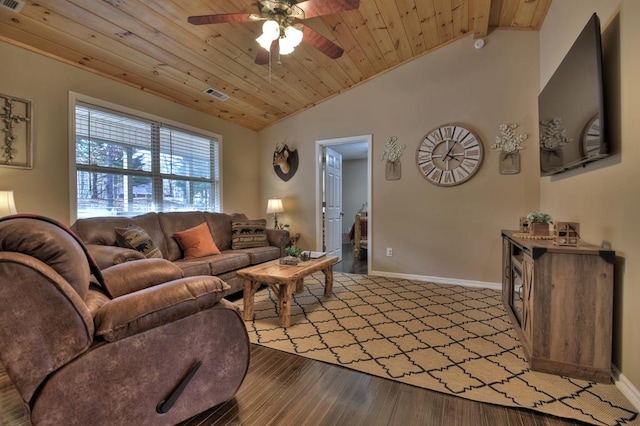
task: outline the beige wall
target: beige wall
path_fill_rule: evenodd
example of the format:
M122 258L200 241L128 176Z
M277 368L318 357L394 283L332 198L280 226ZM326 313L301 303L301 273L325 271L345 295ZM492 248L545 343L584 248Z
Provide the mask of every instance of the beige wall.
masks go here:
M500 229L518 227L518 218L539 206L538 154L534 144L537 139L538 49L538 34L534 32L512 32L496 31L489 36L483 50L475 50L471 36L464 38L260 132L263 205L271 194L284 197L287 221L302 234L301 244L306 248L316 248L315 140L373 134L372 203L369 207L373 237L371 267L374 272L393 273L495 283L500 282L501 246ZM415 153L419 142L430 129L449 122L463 123L476 130L484 143L485 160L477 175L459 187L444 188L431 185L419 174L415 164ZM531 134L522 153L522 173L514 175L500 175L498 169L498 153L490 148L499 131L499 125L506 122L517 122L521 131ZM286 141L299 151L300 165L297 174L288 182L279 181L268 162L276 143ZM388 136L397 136L398 143L407 145L402 161L402 179L395 181L386 181L380 156ZM394 257L385 257L385 247L394 248Z
M143 91L5 43L0 41L0 93L30 99L33 105L34 168L30 170L0 167L0 189L13 189L18 212L44 214L66 223L70 221L68 145L68 92L72 91L142 111L223 135L223 207L226 212L244 212L253 217L264 217L264 213L259 206L257 133L181 106Z
M640 389L640 332L638 310L640 303L640 234L637 223L640 200L638 188L640 177L640 145L638 139L640 128L638 113L640 109L640 56L637 51L640 40L640 3L636 0L565 0L553 2L540 34L541 62L541 88L543 86L593 12L599 15L603 32L607 96L614 154L611 158L556 177L541 179L541 209L559 220L579 221L583 239L596 244L609 242L619 258L615 278L614 329L614 351L613 362L636 389Z

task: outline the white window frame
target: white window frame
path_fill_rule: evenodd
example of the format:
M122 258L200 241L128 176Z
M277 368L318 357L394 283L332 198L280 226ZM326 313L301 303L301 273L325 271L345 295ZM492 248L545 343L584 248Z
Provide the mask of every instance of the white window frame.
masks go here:
M140 119L158 122L174 128L205 137L217 140L219 149L218 154L219 162L218 166L219 174L219 186L218 190L220 195L219 211L223 212L223 140L222 135L213 132L198 128L134 109L78 93L69 91L68 107L69 163L70 223L76 222L78 213L77 208L77 178L76 155L76 107L78 103L82 103L87 104L140 118Z

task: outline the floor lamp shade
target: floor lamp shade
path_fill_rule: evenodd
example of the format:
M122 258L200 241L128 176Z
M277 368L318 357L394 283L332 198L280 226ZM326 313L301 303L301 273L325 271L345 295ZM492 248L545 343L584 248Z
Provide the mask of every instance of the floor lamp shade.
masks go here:
M13 194L13 191L0 191L0 217L16 214L17 212L15 205Z

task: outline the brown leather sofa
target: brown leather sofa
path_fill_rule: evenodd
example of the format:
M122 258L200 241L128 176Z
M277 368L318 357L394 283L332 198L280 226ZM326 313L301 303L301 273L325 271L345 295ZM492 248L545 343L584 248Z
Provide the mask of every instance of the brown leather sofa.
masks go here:
M244 281L236 276L236 271L245 267L284 257L284 251L290 240L288 230L268 229L264 220L267 242L267 246L233 249L234 224L249 221L244 214L230 214L193 211L187 212L151 213L129 218L121 217L104 217L79 219L71 227L82 239L102 269L131 260L146 258L144 254L134 249L119 247L115 230L137 225L146 231L164 259L174 262L183 272L184 276L203 275L211 275L219 277L230 286L229 294L243 290ZM185 253L174 236L175 233L196 227L206 222L220 254L212 255L185 260Z
M148 259L116 265L101 271L75 235L62 225L40 217L11 217L0 219L0 359L21 397L33 425L120 425L173 425L232 398L243 381L249 365L249 341L243 321L236 307L221 297L228 287L221 279L210 276L182 277L182 271L173 263L163 259Z

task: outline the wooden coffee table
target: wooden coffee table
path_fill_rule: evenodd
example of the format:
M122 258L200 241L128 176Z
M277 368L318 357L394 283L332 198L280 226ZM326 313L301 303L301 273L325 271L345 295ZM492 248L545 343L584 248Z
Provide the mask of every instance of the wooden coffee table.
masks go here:
M287 265L282 265L276 260L242 269L237 272L238 276L245 279L243 297L244 312L243 316L245 321L254 319L254 295L262 283L267 284L272 291L277 295L279 306L279 322L281 327L290 327L291 313L292 293L295 286L296 293L302 292L305 277L317 271L322 271L325 276L325 282L324 297L330 297L332 293L333 279L333 265L339 261L337 256L323 256L323 257L302 262L295 266Z

